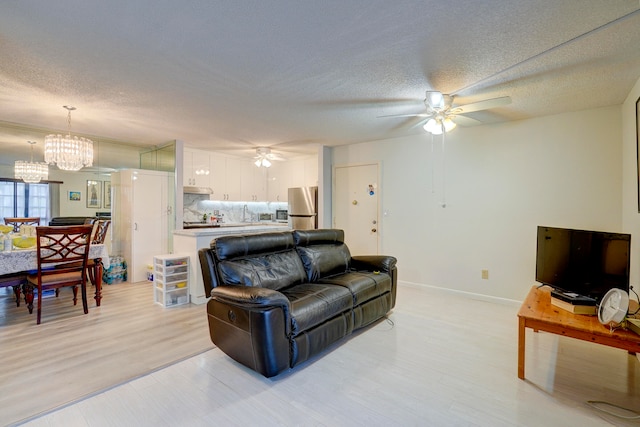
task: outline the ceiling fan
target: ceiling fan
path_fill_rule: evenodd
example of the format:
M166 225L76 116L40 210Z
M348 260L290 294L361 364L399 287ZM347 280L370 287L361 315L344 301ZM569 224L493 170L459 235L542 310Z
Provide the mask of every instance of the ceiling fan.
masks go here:
M283 161L287 159L276 153L272 153L270 147L257 147L256 150L256 156L254 157L255 161L254 164L258 167L270 167L273 161Z
M508 96L489 99L484 100L464 105L454 105L454 95L443 94L438 91L426 91L426 97L424 101L427 111L423 113L391 115L379 117L421 117L425 118L412 127L422 126L427 131L433 134L441 134L449 131L455 128L458 124L462 126L470 126L480 124L480 121L470 117L466 117L465 114L494 108L510 104L512 99Z

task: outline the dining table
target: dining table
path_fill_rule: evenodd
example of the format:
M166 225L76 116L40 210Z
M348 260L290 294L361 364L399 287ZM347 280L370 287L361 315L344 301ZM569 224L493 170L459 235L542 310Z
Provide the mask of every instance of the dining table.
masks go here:
M38 265L37 247L21 249L14 248L12 251L0 251L0 276L23 273L37 273ZM91 275L94 280L96 305L100 306L102 297L101 293L103 268L108 268L110 264L108 250L104 244L91 244L89 247L89 253L88 258L95 260L95 271Z

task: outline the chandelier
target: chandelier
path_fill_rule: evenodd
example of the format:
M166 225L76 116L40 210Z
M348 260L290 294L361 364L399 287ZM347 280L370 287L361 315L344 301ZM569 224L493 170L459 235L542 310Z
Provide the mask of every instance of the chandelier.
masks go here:
M31 162L23 161L15 161L14 170L14 175L16 179L21 179L27 183L37 183L43 180L48 180L48 165L45 163L33 162L33 145L37 143L33 141L27 141L31 146Z
M65 136L57 134L50 134L45 137L44 157L47 164L56 164L60 170L77 171L84 167L92 166L93 162L93 141L77 136L71 137L71 111L75 110L75 107L65 105L62 107L68 110L68 134Z

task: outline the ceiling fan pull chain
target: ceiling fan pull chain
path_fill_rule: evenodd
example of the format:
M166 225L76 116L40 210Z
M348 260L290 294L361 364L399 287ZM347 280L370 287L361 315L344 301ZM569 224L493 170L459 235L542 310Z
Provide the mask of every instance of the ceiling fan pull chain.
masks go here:
M444 130L444 125L442 124L443 129L442 136L442 190L442 194L441 207L444 208L446 207L446 159L445 140L445 136L446 132Z
M431 193L434 194L435 192L435 166L434 141L434 137L432 133L430 133L431 147L430 170L431 168Z

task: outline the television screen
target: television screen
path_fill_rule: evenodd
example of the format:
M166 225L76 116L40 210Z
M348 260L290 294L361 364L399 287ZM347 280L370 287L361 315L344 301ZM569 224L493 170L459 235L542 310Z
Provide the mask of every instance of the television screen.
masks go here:
M561 292L572 293L591 298L599 301L610 288L619 288L629 292L630 248L630 234L580 230L539 226L537 233L536 281L548 285Z

